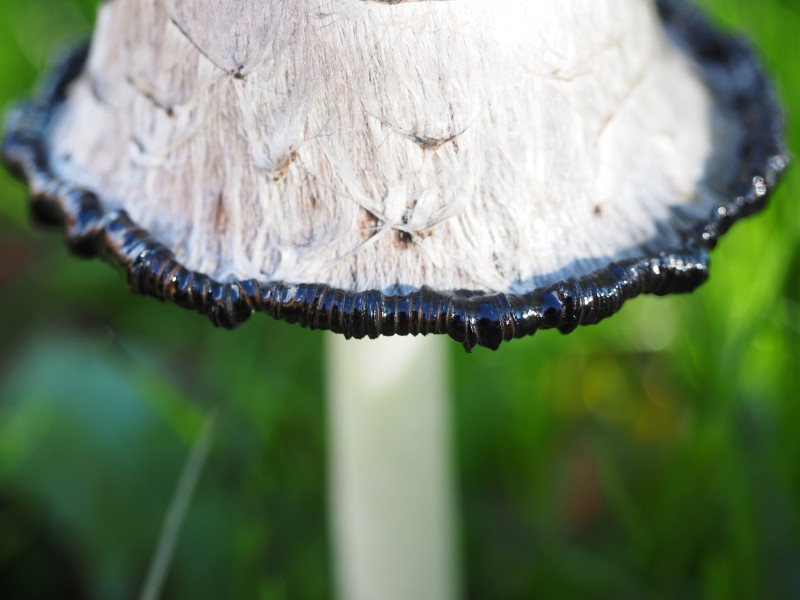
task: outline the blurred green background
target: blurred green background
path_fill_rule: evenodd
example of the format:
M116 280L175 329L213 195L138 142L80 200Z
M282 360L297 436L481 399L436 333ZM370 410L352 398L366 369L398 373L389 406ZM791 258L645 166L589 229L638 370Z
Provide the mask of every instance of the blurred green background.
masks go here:
M636 299L615 318L565 336L547 331L492 352L479 349L471 356L452 343L454 446L458 468L465 588L469 598L800 598L800 169L793 169L765 212L734 227L713 254L710 281L690 296ZM321 335L257 316L235 333L215 330L200 316L127 293L122 277L100 262L69 258L58 235L30 227L23 186L0 172L0 598L129 598L139 593L181 466L208 413L218 406L221 419L213 450L190 508L166 589L169 598L329 598L333 591L326 509L326 422ZM17 0L0 4L0 108L27 94L57 51L89 35L96 0ZM795 0L704 0L715 21L751 36L774 75L789 115L791 147L800 149L800 67L800 4Z

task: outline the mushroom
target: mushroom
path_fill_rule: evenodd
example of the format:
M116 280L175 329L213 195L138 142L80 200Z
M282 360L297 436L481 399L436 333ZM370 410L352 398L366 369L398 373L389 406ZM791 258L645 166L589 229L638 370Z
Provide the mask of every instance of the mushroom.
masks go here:
M688 292L707 279L708 253L733 222L760 209L788 164L781 114L771 85L745 42L718 32L685 0L508 1L296 0L160 0L150 3L116 0L102 6L91 48L68 55L34 101L19 107L10 118L2 154L7 165L30 185L34 212L40 221L63 224L70 249L81 255L97 255L126 271L131 289L205 314L218 326L236 327L256 312L352 338L445 333L471 351L554 327L564 333L605 319L636 295ZM373 344L358 360L372 359L370 370L416 363ZM418 435L417 420L392 413L391 422L413 424L399 438ZM344 363L332 369L354 383L359 369ZM332 421L352 424L357 417L336 415ZM338 348L337 358L357 354ZM448 505L444 491L434 505ZM357 397L349 387L339 397ZM364 413L368 400L352 409Z

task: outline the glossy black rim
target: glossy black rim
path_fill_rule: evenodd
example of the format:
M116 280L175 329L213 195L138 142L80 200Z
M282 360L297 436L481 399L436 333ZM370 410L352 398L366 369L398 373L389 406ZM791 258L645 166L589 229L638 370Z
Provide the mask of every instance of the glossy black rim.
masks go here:
M746 41L717 32L699 11L684 0L657 0L660 14L671 35L700 66L701 73L719 103L738 118L744 134L738 153L738 176L729 187L725 202L715 207L704 224L683 232L682 248L665 250L657 255L616 262L601 270L523 294L437 291L426 287L406 295L387 295L375 290L353 292L316 284L292 284L251 280L222 283L181 266L170 250L136 225L124 211L104 211L96 193L59 179L51 170L46 139L54 113L65 100L68 86L81 73L88 52L85 47L66 57L42 87L37 98L16 108L9 117L2 158L10 170L32 188L31 209L38 222L62 226L69 249L80 256L97 256L126 271L130 290L203 313L217 326L235 328L257 312L314 329L328 330L355 338L395 335L446 334L470 351L477 345L497 349L502 342L554 327L566 334L580 325L594 324L618 311L625 301L639 295L689 292L707 279L709 251L736 220L760 210L788 165L782 112L771 84Z

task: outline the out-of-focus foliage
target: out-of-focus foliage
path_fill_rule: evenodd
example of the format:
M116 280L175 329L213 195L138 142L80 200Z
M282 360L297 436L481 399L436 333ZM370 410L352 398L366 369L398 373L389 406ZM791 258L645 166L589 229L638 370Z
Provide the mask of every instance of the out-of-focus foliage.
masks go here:
M610 321L563 336L547 331L492 352L480 350L469 356L452 344L456 396L453 400L466 588L471 598L709 598L800 597L800 235L800 170L793 169L765 212L734 227L713 254L710 282L688 297L636 299ZM189 512L168 583L168 598L327 598L332 590L325 501L326 439L321 350L322 335L257 316L237 332L218 331L197 315L129 294L119 276L101 262L71 259L55 234L28 225L24 188L2 173L0 185L0 597L125 598L139 591L182 463L207 414L216 407L223 417L214 448ZM88 36L95 0L30 0L0 3L0 107L27 93L58 48ZM759 48L788 107L791 147L800 149L800 71L796 64L800 30L800 9L794 0L703 0L718 23L745 31Z

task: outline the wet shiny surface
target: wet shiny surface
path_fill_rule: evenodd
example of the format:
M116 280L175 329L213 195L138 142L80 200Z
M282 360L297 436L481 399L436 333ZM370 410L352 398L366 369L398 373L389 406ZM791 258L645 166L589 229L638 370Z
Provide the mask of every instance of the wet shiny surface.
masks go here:
M470 350L477 345L495 349L503 342L554 327L566 334L580 325L594 324L618 311L625 301L640 294L665 294L691 291L707 278L708 252L736 220L760 210L788 164L783 135L783 118L772 87L750 49L743 41L718 34L695 8L680 0L663 0L658 3L664 22L702 67L708 83L722 105L736 115L745 134L738 154L740 175L728 191L728 202L715 208L704 226L685 233L684 248L665 248L655 256L615 263L592 274L520 295L438 291L426 288L404 296L387 296L374 290L355 293L318 285L292 285L279 282L242 281L222 284L200 273L188 271L175 260L172 253L135 224L124 211L104 212L96 194L59 180L50 172L46 141L51 115L64 97L64 90L83 68L85 49L66 59L42 89L38 100L18 108L10 119L3 147L4 163L32 189L32 212L41 223L63 225L68 248L80 256L98 256L126 271L130 290L206 314L215 325L233 329L257 311L313 329L326 329L354 338L400 335L446 334Z

